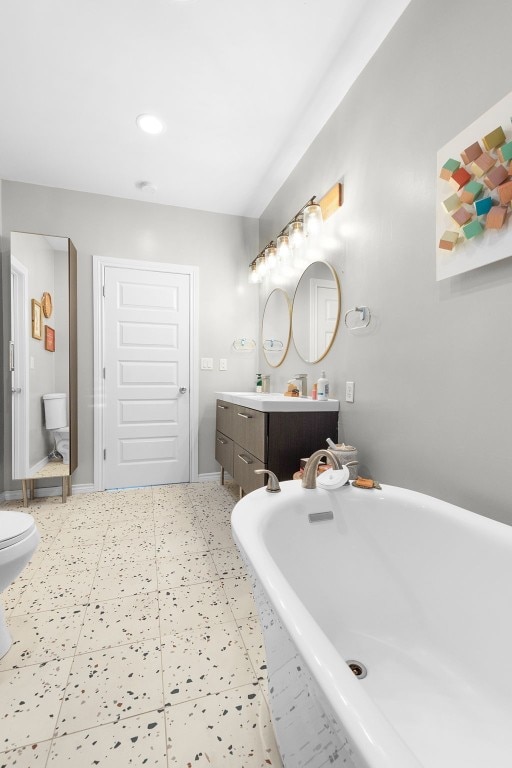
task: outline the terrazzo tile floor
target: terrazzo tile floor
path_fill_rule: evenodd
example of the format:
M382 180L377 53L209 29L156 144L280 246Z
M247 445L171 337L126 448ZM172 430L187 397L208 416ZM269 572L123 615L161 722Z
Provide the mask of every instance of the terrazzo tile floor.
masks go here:
M42 540L32 560L2 598L14 644L0 662L0 768L59 768L63 766L122 768L129 766L152 766L158 768L282 768L270 721L263 643L247 577L231 536L230 517L239 489L210 482L71 496L64 505L57 496L32 502L27 510L35 518ZM0 508L21 508L21 503L9 502Z

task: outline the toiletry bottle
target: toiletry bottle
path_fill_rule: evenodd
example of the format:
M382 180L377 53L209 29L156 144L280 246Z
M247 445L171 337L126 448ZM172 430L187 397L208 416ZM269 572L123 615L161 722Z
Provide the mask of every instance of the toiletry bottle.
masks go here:
M321 377L317 383L317 399L324 401L329 399L329 383L325 375L325 371L322 371Z
M311 394L312 400L317 400L318 398L317 385L315 382L312 386L312 392Z
M262 384L262 375L261 373L257 373L256 378L256 393L261 393L263 385Z

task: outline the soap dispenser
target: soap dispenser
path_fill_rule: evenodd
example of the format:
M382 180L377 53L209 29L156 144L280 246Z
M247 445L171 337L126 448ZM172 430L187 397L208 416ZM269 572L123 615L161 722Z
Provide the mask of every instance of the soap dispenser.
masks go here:
M325 401L329 399L329 382L326 376L325 371L322 371L321 377L317 383L317 399L320 401Z
M256 378L256 393L261 393L263 388L262 375L261 373L257 373Z

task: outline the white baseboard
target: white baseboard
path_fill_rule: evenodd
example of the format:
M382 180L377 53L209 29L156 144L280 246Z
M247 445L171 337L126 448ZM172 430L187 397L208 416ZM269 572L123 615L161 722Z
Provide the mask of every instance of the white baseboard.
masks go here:
M220 481L221 472L214 472L212 473L207 473L199 474L198 477L197 482L207 482Z
M29 469L27 473L27 477L33 477L49 463L48 455L43 458Z

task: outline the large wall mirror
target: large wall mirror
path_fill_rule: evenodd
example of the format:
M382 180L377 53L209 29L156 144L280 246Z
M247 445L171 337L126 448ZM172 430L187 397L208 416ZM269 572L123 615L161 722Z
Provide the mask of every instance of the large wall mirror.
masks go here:
M331 265L322 261L316 261L309 265L301 276L295 292L292 311L292 330L294 343L300 357L307 363L315 363L320 361L327 353L333 344L339 324L341 308L341 291L339 281L335 271Z
M18 232L11 232L11 327L10 360L12 399L12 475L14 479L34 479L70 476L77 466L77 364L76 341L77 334L76 285L77 252L69 238Z
M281 289L275 289L270 294L266 302L263 314L262 327L262 347L266 361L270 367L278 367L286 357L289 345L291 333L291 321L290 302L285 291Z

